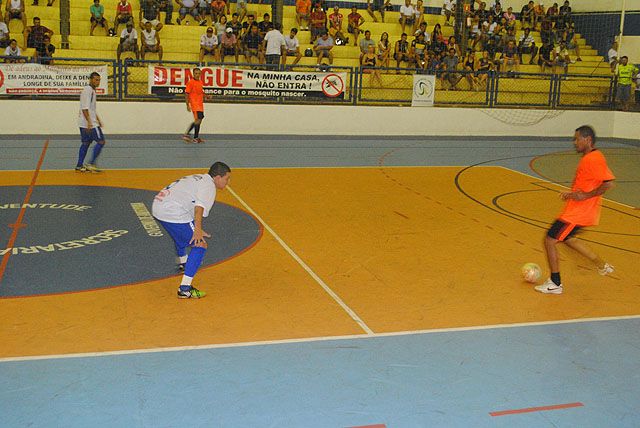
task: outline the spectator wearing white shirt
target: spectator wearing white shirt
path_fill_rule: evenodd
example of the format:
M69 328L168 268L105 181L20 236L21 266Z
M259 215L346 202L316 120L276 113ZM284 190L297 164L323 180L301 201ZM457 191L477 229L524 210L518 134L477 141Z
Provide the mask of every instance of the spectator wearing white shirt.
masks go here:
M452 26L451 22L450 24L450 19L455 9L455 0L444 0L442 8L442 14L445 15L446 19L444 25L448 26Z
M609 64L611 68L611 72L614 73L618 62L618 43L614 41L611 47L608 52L607 58Z
M280 31L282 27L280 23L275 23L275 28L273 28L266 33L263 41L264 45L267 68L277 69L283 55L286 55L286 43L285 38Z
M2 16L0 11L0 48L5 48L9 46L10 42L10 33L7 24L4 22L2 22Z
M179 10L179 17L177 20L178 26L185 19L187 15L191 15L196 21L199 17L198 5L195 0L176 0L180 7ZM185 22L185 25L188 25L188 22Z
M12 63L23 62L25 61L18 58L22 56L22 52L15 39L11 39L9 45L5 48L4 55L9 58L5 58L5 63Z
M138 39L138 35L136 30L133 26L132 20L126 23L126 28L122 30L120 37L120 42L117 48L117 60L120 61L121 56L122 52L130 51L135 53L136 59L139 59L139 53L137 41Z
M523 62L522 54L530 54L531 56L529 64L534 64L534 60L538 52L538 48L535 44L534 38L530 33L530 29L525 27L523 35L519 38L518 49L518 53L521 65Z
M416 5L414 8L414 16L413 31L416 32L419 27L421 23L425 22L424 17L424 11L423 0L417 0Z
M145 58L145 53L148 52L157 53L159 57L159 61L161 65L163 53L163 49L160 43L159 32L158 30L154 29L151 22L147 21L144 25L141 25L142 32L141 49L141 56L143 61Z
M214 61L217 61L217 54L218 40L217 36L214 32L213 27L208 27L205 34L201 35L200 42L199 62L202 66L203 60L205 55L211 55Z
M286 56L296 56L292 64L292 65L296 65L300 60L302 56L299 47L299 41L297 37L297 32L298 32L297 28L292 28L289 37L285 37L286 52ZM283 62L286 63L286 58L287 57L283 58Z
M405 0L405 4L400 7L400 16L399 21L402 27L402 33L405 33L405 29L406 25L413 25L415 17L414 15L415 11L411 4L411 0Z

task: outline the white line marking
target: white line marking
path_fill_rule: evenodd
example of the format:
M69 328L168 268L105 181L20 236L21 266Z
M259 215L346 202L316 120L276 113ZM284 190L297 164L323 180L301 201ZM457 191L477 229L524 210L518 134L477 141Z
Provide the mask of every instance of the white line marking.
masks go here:
M40 360L96 357L115 356L151 353L172 352L249 347L258 346L281 345L301 343L312 343L317 342L380 338L401 336L424 335L439 333L449 333L499 329L545 326L550 326L562 324L579 324L583 323L640 319L640 315L631 315L629 316L603 317L552 321L519 323L488 325L482 326L460 327L381 333L337 336L331 336L275 340L202 345L140 349L98 352L28 356L0 358L0 363Z
M240 202L247 211L251 213L278 242L304 269L309 274L349 315L368 335L373 335L374 333L366 324L341 298L315 273L278 235L245 201L228 186L227 185L227 190Z

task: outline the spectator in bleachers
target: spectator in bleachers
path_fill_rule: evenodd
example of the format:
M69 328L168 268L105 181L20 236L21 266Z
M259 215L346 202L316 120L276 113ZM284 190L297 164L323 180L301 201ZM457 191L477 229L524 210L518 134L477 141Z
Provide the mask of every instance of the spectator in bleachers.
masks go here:
M442 8L442 14L445 15L445 21L444 25L447 26L453 26L450 22L451 17L453 14L455 10L455 6L456 4L455 0L444 0Z
M533 23L532 27L531 28L535 31L537 27L537 25L546 15L544 7L544 5L542 2L538 2L538 4L534 6Z
M553 46L550 41L545 41L542 45L539 51L538 60L538 64L540 68L540 72L545 72L546 68L553 70L554 66L553 51Z
M99 25L106 30L106 34L108 37L109 33L107 27L107 22L104 16L104 6L100 4L100 0L94 0L93 4L90 8L90 12L91 16L90 21L91 22L90 35L93 36L93 33L96 27Z
M216 33L219 41L226 31L227 27L227 19L226 15L222 15L218 17L218 19L213 25L216 29Z
M372 18L374 22L378 22L375 14L376 9L380 13L381 17L381 22L384 22L385 4L384 0L367 0L367 11Z
M260 35L264 38L266 34L272 26L273 24L270 19L270 15L266 12L263 16L263 21L259 22L258 25Z
M234 56L235 63L238 63L239 55L239 43L237 38L233 32L232 28L227 27L223 34L219 37L220 41L220 62L224 63L226 56Z
M340 12L337 4L334 8L333 13L329 15L328 21L329 23L329 35L333 38L336 45L343 45L348 44L349 39L344 37L343 30L343 16Z
M33 25L26 27L25 32L24 30L25 46L32 48L36 48L36 49L42 45L45 36L51 37L54 34L53 31L42 25L39 17L33 17Z
M232 20L231 21L227 23L227 27L232 29L237 38L240 39L242 32L242 24L239 20L239 14L234 12L232 16Z
M326 24L327 18L325 13L320 6L316 4L313 11L310 16L311 20L311 43L314 43L318 38L320 36L326 32Z
M541 40L543 44L547 42L551 43L553 39L553 22L548 18L550 17L546 17L541 21L540 28L540 34Z
M159 6L156 0L140 0L139 22L142 30L148 21L152 26L156 31L160 31L162 27L162 23L160 23L160 17Z
M142 60L145 60L145 54L148 52L157 53L159 58L159 63L162 64L163 50L160 42L159 31L155 29L150 21L148 21L143 24L140 24L141 30L141 47L140 51Z
M409 44L407 40L407 33L402 33L400 40L396 41L394 48L394 58L396 61L396 67L400 69L401 62L410 62L409 49Z
M378 57L379 63L378 61L380 67L389 67L389 63L390 57L391 47L389 39L389 36L387 32L383 32L380 39L378 43Z
M413 32L415 33L423 22L426 23L426 22L424 18L424 11L423 0L417 0L416 5L414 8L414 17Z
M424 36L424 32L420 32L414 39L411 43L410 47L409 56L412 62L417 69L425 69L426 67L425 56L428 46Z
M507 11L505 12L503 16L506 20L505 27L507 30L511 28L515 28L516 18L515 13L514 15L512 7L508 7Z
M130 22L133 26L133 21L132 8L127 0L121 0L116 7L116 17L115 15L113 30L114 28L114 34L117 34L118 28L120 24L127 24Z
M243 22L245 18L247 15L247 1L245 0L237 0L236 3L236 13L238 13L240 22Z
M464 61L463 65L466 72L464 75L469 85L469 90L477 90L478 80L476 73L476 67L477 67L475 55L475 51L472 50L467 52L467 55Z
M420 34L423 34L426 42L429 44L431 40L431 35L427 30L427 24L426 22L422 22L416 30L414 31L413 36L416 37Z
M529 64L534 64L534 59L538 52L538 48L535 44L534 38L532 36L529 28L525 28L524 31L519 40L518 47L518 54L520 63L524 63L522 55L525 54L531 54Z
M557 70L558 67L562 67L565 75L568 73L568 67L571 62L569 51L567 48L565 40L560 40L559 46L556 46L553 52L554 66L554 73L559 74Z
M9 26L10 20L15 19L21 19L23 26L23 28L27 28L27 19L26 17L24 0L7 0L5 11L4 22Z
M509 28L505 34L503 36L500 45L500 50L502 51L507 46L509 42L513 42L515 46L517 43L515 32L515 28Z
M414 9L411 3L411 0L405 0L405 4L400 7L399 21L401 25L403 34L405 31L405 26L408 25L412 26L414 21Z
M138 40L138 35L136 29L132 27L134 22L130 21L126 23L126 28L121 31L120 37L120 41L117 48L117 60L120 61L122 53L127 51L135 53L136 59L139 59Z
M50 65L54 62L51 60L56 50L55 46L50 43L50 36L46 34L43 38L42 43L35 48L34 61L46 65Z
M181 25L182 21L184 21L188 15L192 16L195 21L199 18L198 3L196 3L196 0L176 0L179 6L179 16L177 19L177 24ZM184 25L188 25L188 21L186 21Z
M455 37L453 35L449 37L445 51L447 54L452 47L455 51L458 58L463 55L462 54L463 50L457 41Z
M317 65L320 66L323 58L328 58L329 64L333 64L333 56L332 51L334 44L333 38L329 37L328 32L324 31L321 35L316 41L313 49L315 50L317 57Z
M164 12L165 12L165 22L164 20L165 25L172 25L173 2L172 0L156 0L158 4L159 11Z
M567 45L567 48L575 50L576 56L576 61L582 61L580 54L580 50L577 38L577 34L575 30L575 23L569 23L567 28L564 33L563 37Z
M374 86L374 81L377 82L377 87L382 87L382 81L379 68L377 70L377 57L375 53L375 46L369 46L367 53L363 56L362 63L362 72L370 75L369 82L369 86Z
M439 54L445 50L446 46L446 41L441 29L441 25L439 23L435 24L435 25L431 35L431 50L435 53Z
M11 39L9 45L5 48L4 53L6 63L12 63L25 62L25 60L20 58L22 56L22 52L20 48L17 43L16 39Z
M212 15L212 0L198 0L199 26L203 26L207 25L207 17ZM215 22L215 18L212 17L212 22Z
M534 2L535 1L531 0L523 6L520 13L520 19L522 27L535 27L535 7Z
M210 12L212 19L213 22L218 21L222 16L226 16L225 12L226 6L226 4L224 0L212 0L210 6Z
M299 46L301 46L297 37L297 32L298 32L297 28L292 28L288 37L285 38L286 48L286 56L294 56L295 58L292 65L296 65L300 60L302 56ZM286 65L286 58L285 56L284 61Z
M563 4L559 9L559 15L556 26L563 28L569 23L572 22L572 9L570 6L570 2L567 0Z
M608 52L607 57L607 59L611 69L611 72L614 73L618 62L618 44L615 40Z
M635 93L635 97L636 109L640 109L640 74L637 74L635 84L636 82Z
M11 40L10 36L10 32L8 27L6 23L2 20L2 15L0 10L0 48L5 48L9 46Z
M559 17L559 10L558 3L553 3L553 5L547 9L546 14L547 19L548 19L552 22L557 22Z
M628 56L622 56L616 70L617 84L617 97L619 104L622 108L622 110L627 111L630 106L630 95L633 79L637 78L639 70L634 64L628 64Z
M486 8L486 3L484 2L479 2L479 6L478 9L474 12L474 16L478 17L481 23L487 20L490 13Z
M348 32L354 35L354 46L358 46L358 41L359 35L361 31L360 27L365 21L361 14L359 14L355 5L351 7L351 12L348 16Z
M209 26L206 30L205 34L201 35L200 41L199 62L200 66L204 64L203 60L206 55L212 56L214 61L217 61L218 53L218 43L219 43L217 35L214 32L214 28Z
M296 8L296 22L300 30L308 30L309 26L311 7L311 0L296 0L295 6Z
M368 29L364 33L364 38L360 40L359 45L360 52L359 61L360 65L362 65L362 59L364 55L368 52L368 47L371 46L376 46L376 42L372 39L371 38L371 33Z
M501 71L506 72L518 72L520 62L518 56L518 51L514 41L510 40L503 49L501 56Z
M500 23L503 16L504 12L500 3L496 3L490 10L491 15L493 16L494 22L499 23Z
M449 83L449 89L457 89L456 86L458 82L462 79L462 76L457 73L457 69L459 62L459 58L454 48L448 48L448 54L442 59L442 68L446 71L442 73L441 78L444 90L448 89L444 85L445 81Z
M248 33L244 35L242 42L244 50L245 62L250 64L254 63L253 58L257 60L254 62L259 64L265 62L263 44L263 37L259 33L258 25L254 23L251 27Z
M478 61L476 73L476 81L478 86L486 86L488 79L489 73L495 70L495 62L491 59L489 51L482 51L482 56Z
M263 42L265 54L265 60L268 68L275 70L277 69L283 57L286 56L286 43L285 38L281 32L282 27L280 23L275 23L266 34Z
M251 31L251 27L255 24L257 27L257 23L255 23L255 18L253 14L249 14L248 16L247 14L247 21L243 22L242 25L242 33L241 33L243 37Z

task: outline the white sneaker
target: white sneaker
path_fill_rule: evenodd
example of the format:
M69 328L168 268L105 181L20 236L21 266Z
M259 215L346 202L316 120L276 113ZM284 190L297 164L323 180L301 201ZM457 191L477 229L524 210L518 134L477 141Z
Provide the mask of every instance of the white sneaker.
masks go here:
M541 285L534 287L535 290L542 293L549 294L562 294L563 290L563 288L562 284L558 285L557 285L549 278Z
M614 272L614 267L608 263L605 263L603 267L604 268L599 268L597 269L599 274L603 276L605 276L609 274Z

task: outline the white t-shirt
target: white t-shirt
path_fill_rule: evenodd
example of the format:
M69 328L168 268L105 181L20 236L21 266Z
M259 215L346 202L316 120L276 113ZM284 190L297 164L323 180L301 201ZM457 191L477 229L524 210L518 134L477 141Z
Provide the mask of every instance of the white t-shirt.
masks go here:
M11 46L7 46L5 50L5 56L16 56L18 57L23 55L19 46L16 46L15 50L12 49Z
M151 31L142 30L142 34L145 45L150 46L155 46L157 42L156 39L156 30L154 29L149 30Z
M413 17L414 13L414 9L412 5L406 6L407 5L402 5L400 8L400 15L403 16L409 17Z
M212 49L218 45L218 39L217 35L213 34L209 38L206 34L202 34L200 40L200 45L203 46L208 49Z
M9 34L9 30L7 26L4 22L0 22L0 39L4 39L4 38L6 34Z
M454 7L454 0L444 0L443 5L443 10L445 10L452 11Z
M138 37L137 32L135 28L132 28L131 32L129 33L126 28L122 30L120 37L121 39L124 38L126 39L126 42L134 42L136 41Z
M618 59L618 52L614 49L613 48L608 51L608 59L609 63L613 62L613 61Z
M292 37L294 38L288 37L285 38L286 49L290 51L295 51L299 46L299 41L296 36Z
M88 128L88 124L86 119L83 113L83 110L88 110L91 121L92 127L96 127L100 125L97 120L96 105L96 99L97 97L96 92L90 85L86 85L83 89L81 93L80 100L80 107L78 121L78 126L81 128Z
M286 45L286 41L284 36L277 30L274 29L268 32L267 32L264 38L266 42L266 48L265 55L281 55L281 47Z
M216 188L212 177L208 174L196 174L181 178L167 186L156 195L152 207L152 213L154 217L162 221L173 223L188 223L194 220L194 212L196 205L204 208L203 217L207 217L215 201L216 193Z
M10 10L19 10L21 9L22 1L23 0L11 0L10 3Z

